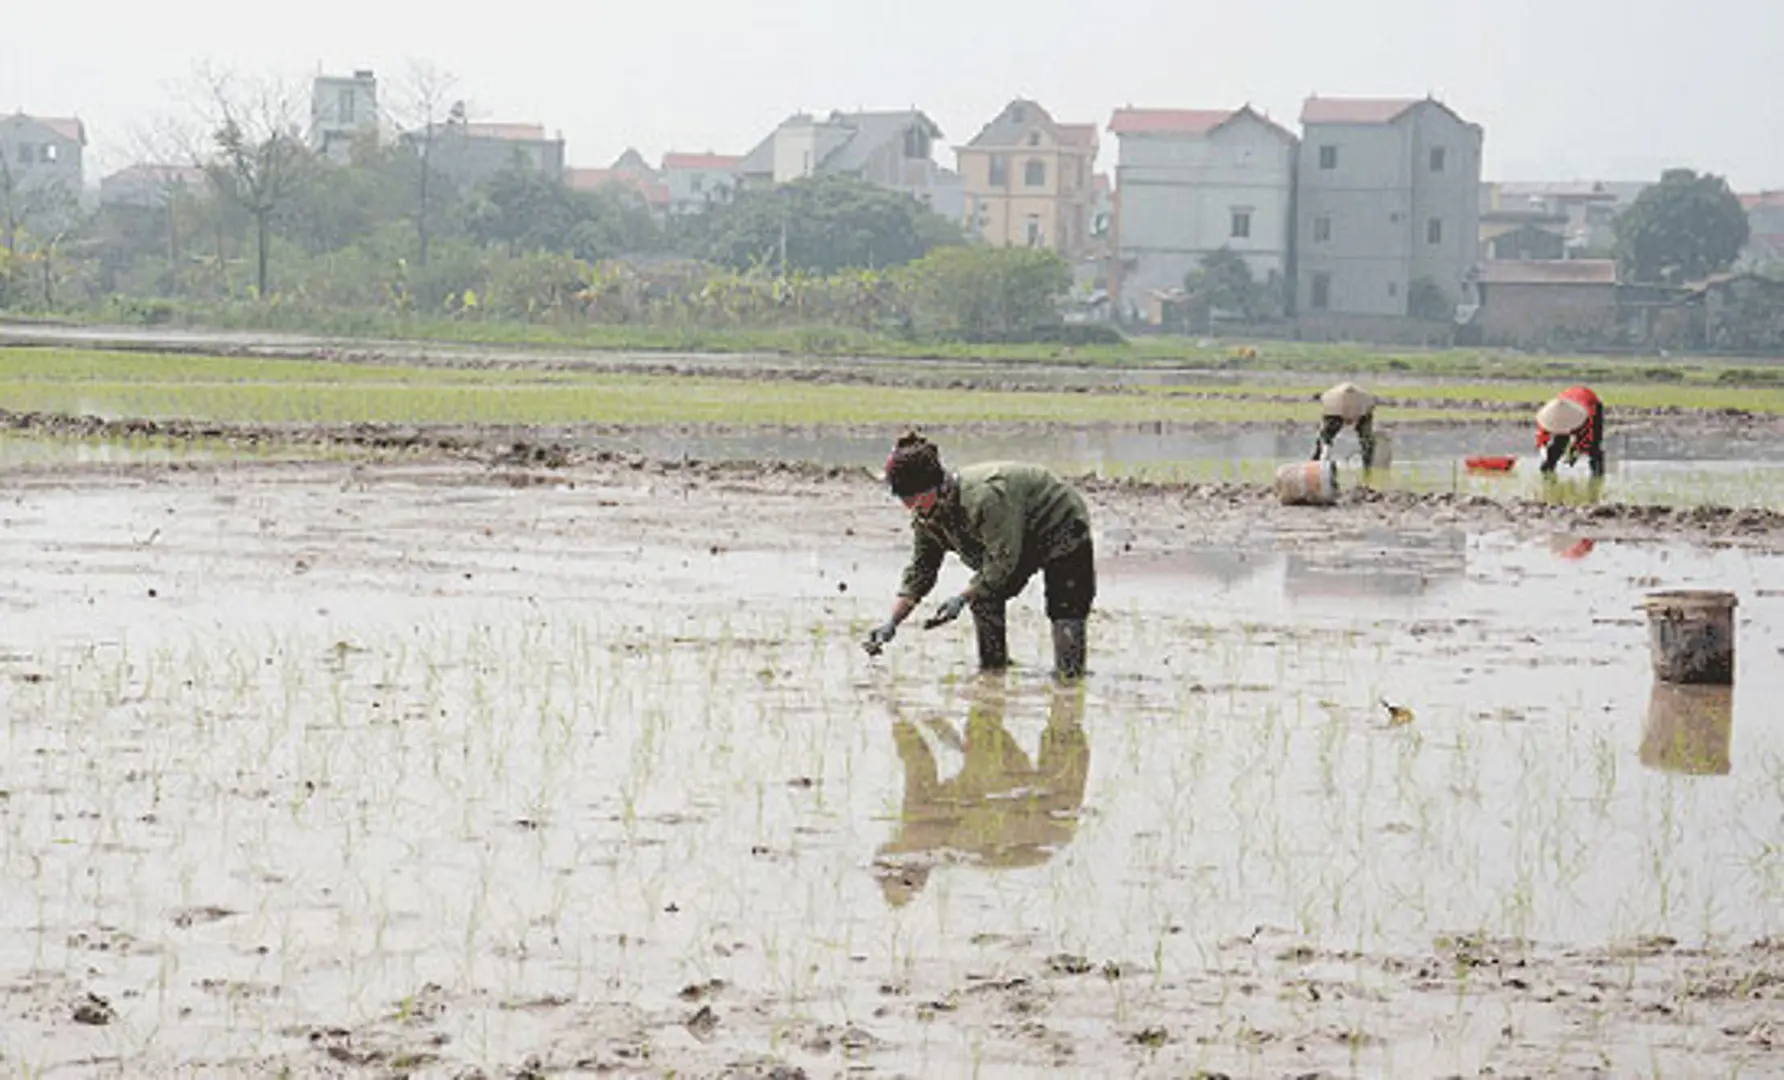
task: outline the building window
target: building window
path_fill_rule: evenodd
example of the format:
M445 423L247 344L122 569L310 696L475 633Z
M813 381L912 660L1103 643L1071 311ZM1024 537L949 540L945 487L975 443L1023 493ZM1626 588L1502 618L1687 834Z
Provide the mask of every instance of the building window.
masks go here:
M932 150L930 138L926 131L919 127L913 127L906 130L904 137L904 149L906 158L919 160L929 158Z
M1446 152L1444 147L1433 147L1429 153L1429 168L1432 173L1440 173L1445 171L1446 159Z
M1316 310L1325 310L1329 309L1330 291L1330 273L1316 273L1311 276L1310 289L1310 307Z
M1027 137L1027 145L1031 147L1036 147L1040 145L1040 136L1038 132L1031 132Z
M1338 160L1338 147L1334 145L1321 145L1319 149L1319 169L1324 170L1333 170L1337 168Z
M1313 240L1317 243L1325 243L1330 241L1332 233L1331 217L1322 215L1315 218L1313 224Z
M1248 208L1235 208L1231 212L1230 236L1235 239L1248 239L1251 234L1251 223L1252 211Z
M690 189L693 193L698 194L704 190L704 176L697 174L690 177Z
M1035 214L1031 214L1027 216L1026 231L1027 246L1034 247L1040 246L1042 239L1040 216Z
M1046 164L1040 160L1030 160L1025 164L1024 177L1025 187L1043 187L1046 183Z
M1397 298L1399 294L1398 283L1396 282L1389 282L1387 288L1388 294L1390 298Z
M996 187L1006 186L1008 182L1008 176L1007 159L1002 155L993 155L989 159L989 173L988 177L990 185Z
M59 145L52 143L42 145L39 149L39 159L42 163L53 164L59 160Z
M27 143L22 143L18 146L17 155L17 159L20 164L32 164L34 160L34 145Z
M1436 245L1441 244L1443 239L1443 221L1439 218L1431 218L1427 224L1427 244Z
M351 89L344 89L339 96L339 123L349 125L354 122L355 106L355 95Z

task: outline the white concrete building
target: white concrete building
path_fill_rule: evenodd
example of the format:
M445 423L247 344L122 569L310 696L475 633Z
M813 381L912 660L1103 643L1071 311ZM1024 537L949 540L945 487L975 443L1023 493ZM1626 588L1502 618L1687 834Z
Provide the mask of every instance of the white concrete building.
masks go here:
M1257 282L1280 281L1285 294L1293 271L1294 199L1298 141L1295 135L1247 105L1235 110L1118 109L1108 127L1118 142L1112 233L1120 269L1114 292L1122 310L1142 311L1151 292L1182 287L1186 275L1207 255L1225 247L1244 257Z
M312 150L332 161L343 164L349 163L354 142L368 136L375 138L379 130L377 82L373 71L361 69L348 76L317 76L312 83L309 141Z

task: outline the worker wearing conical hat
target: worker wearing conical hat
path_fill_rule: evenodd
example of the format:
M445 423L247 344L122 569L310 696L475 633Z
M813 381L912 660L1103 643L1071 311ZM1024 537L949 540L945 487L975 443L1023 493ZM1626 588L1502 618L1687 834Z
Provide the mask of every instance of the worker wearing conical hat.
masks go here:
M1320 398L1323 416L1322 425L1313 451L1312 460L1318 461L1332 452L1336 437L1347 426L1354 426L1360 446L1363 468L1368 469L1373 467L1376 444L1373 433L1372 420L1377 400L1374 395L1349 382L1343 382L1329 389Z
M1586 386L1573 386L1563 391L1537 412L1536 448L1545 455L1539 470L1545 475L1553 474L1564 454L1569 465L1573 465L1581 454L1586 455L1592 477L1604 476L1604 406L1596 394Z

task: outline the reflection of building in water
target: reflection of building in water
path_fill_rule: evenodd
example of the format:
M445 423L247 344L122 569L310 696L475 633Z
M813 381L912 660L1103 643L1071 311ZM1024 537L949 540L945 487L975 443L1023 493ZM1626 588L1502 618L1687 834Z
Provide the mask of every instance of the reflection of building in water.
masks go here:
M1466 577L1466 533L1460 529L1417 534L1371 529L1359 537L1335 536L1324 546L1288 554L1284 589L1289 598L1350 597L1381 597L1400 598L1423 595Z
M1725 775L1731 772L1732 687L1723 686L1671 684L1657 680L1653 684L1639 755L1643 764L1656 770L1697 775Z
M897 832L877 853L877 874L889 904L906 905L926 883L933 856L953 854L992 868L1030 867L1043 863L1073 838L1088 776L1089 747L1082 725L1084 690L1082 685L1052 688L1048 716L1035 759L1031 760L1005 727L1007 692L1002 674L984 677L974 689L964 737L939 716L924 722L935 740L962 754L964 764L951 779L943 780L933 748L915 723L901 719L894 723L894 735L904 770L904 799Z

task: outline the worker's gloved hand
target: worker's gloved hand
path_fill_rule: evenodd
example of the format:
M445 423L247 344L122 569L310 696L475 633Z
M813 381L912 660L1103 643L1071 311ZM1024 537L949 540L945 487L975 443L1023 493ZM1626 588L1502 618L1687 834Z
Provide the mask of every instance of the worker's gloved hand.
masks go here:
M963 593L950 598L939 605L935 613L924 624L924 629L932 629L949 623L957 619L967 606L969 602L967 595Z
M885 645L891 642L895 637L897 628L895 623L889 621L871 630L863 644L863 648L869 656L876 656L881 653Z

